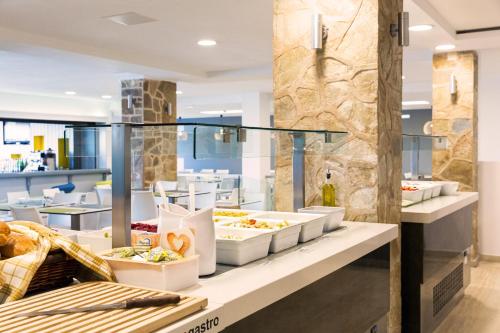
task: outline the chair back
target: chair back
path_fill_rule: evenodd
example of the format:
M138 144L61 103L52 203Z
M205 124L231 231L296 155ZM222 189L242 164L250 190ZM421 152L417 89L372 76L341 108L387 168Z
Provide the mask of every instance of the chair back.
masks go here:
M212 174L214 173L214 169L201 169L200 173L203 174Z
M70 193L58 192L60 193L56 193L53 199L52 203L55 204L80 204L83 196L83 193L79 192L74 192Z
M29 193L26 191L19 191L17 192L7 192L7 200L8 204L15 204L18 200L23 199L29 199L30 197Z
M99 202L97 195L98 194L94 191L92 192L88 192L85 194L85 198L84 200L85 204L96 204L96 206Z
M133 191L132 193L131 200L132 204L131 209L131 221L143 221L157 218L158 214L158 210L155 201L153 193L149 191Z
M225 175L229 174L229 169L218 169L214 172L217 174L225 174Z
M176 191L177 189L177 181L158 181L157 184L159 184L160 183L164 191Z
M206 194L195 195L195 209L211 208L215 207L216 200L217 182L195 182L195 192L209 192Z
M49 189L43 189L43 197L47 199L53 199L56 194L61 192L60 191L58 188L51 188Z
M96 188L97 195L98 199L100 205L111 206L112 204L112 189L110 188Z
M232 203L239 204L239 199L243 199L244 198L245 190L244 188L238 189L239 188L234 188L231 193L229 199ZM238 196L239 194L239 198Z
M30 221L45 225L45 224L40 214L37 209L38 208L32 207L17 207L11 206L10 209L14 220L25 221Z

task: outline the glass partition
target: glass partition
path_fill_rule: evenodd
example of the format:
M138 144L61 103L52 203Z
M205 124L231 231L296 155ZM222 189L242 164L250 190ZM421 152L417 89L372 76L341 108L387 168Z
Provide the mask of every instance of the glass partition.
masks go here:
M280 182L286 181L292 192L289 196L293 201L293 209L302 208L305 202L306 175L316 174L319 164L322 169L326 160L333 155L347 133L338 131L283 129L195 123L163 124L114 124L95 127L71 127L66 129L69 145L68 156L74 158L92 158L113 160L112 170L113 178L113 194L113 211L124 212L130 204L130 198L134 190L149 190L154 192L159 204L164 199L158 194L157 181L163 181L162 186L166 191L168 201L189 207L190 202L188 191L194 188L194 209L209 207L255 210L274 210L276 206L275 193L276 178L274 166L281 165ZM76 141L82 137L97 137L104 142L105 151L79 149ZM127 213L120 214L115 217L121 221L117 245L126 243L127 232L122 232L127 223L123 220ZM113 228L113 243L116 234Z
M111 125L95 125L91 127L85 126L66 126L64 133L64 148L65 156L68 161L68 169L90 169L105 168L109 163L108 152L111 152Z
M447 148L447 138L443 136L415 135L403 134L402 139L403 179L416 180L421 179L432 180L432 155L433 151L444 150Z

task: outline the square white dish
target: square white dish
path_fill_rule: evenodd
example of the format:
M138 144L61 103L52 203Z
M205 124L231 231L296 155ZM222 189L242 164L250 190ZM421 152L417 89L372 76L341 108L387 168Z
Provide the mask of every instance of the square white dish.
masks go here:
M442 186L440 195L444 196L448 196L457 195L459 186L459 182L451 181L440 181L436 183L438 183Z
M323 229L327 219L327 215L325 214L299 213L285 212L264 212L253 215L252 218L267 220L271 219L284 220L289 222L300 223L301 225L301 229L299 237L299 242L303 243L313 239L321 236L323 232Z
M424 190L420 189L416 189L418 190L410 191L406 190L402 190L402 199L405 200L410 201L415 203L420 202L423 200L424 192Z
M324 225L323 232L329 232L338 228L343 220L345 213L345 208L343 207L314 206L303 208L298 210L299 213L320 214L327 215Z
M244 265L250 262L266 257L269 251L273 233L271 232L262 232L249 229L247 230L223 228L216 227L215 231L216 235L216 257L217 263L239 266ZM236 237L232 239L224 238L224 236L229 236Z

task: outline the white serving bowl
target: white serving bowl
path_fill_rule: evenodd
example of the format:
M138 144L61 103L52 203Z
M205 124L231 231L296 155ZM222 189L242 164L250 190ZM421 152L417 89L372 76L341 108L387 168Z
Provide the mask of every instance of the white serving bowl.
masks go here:
M343 220L345 213L345 208L343 207L314 206L309 206L311 207L302 208L298 210L299 213L318 214L327 215L325 223L323 229L324 232L329 232L338 228Z
M445 196L455 195L458 193L459 183L460 182L452 181L440 181L437 183L441 184L441 191L440 195Z

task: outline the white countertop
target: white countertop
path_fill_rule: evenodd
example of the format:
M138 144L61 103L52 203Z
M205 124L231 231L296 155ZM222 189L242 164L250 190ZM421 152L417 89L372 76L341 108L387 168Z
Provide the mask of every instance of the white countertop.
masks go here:
M402 212L401 219L403 222L422 223L426 224L431 223L459 210L478 201L479 197L477 192L460 192L454 196L440 196L408 207L402 208Z
M209 332L217 332L255 312L326 276L386 244L398 237L398 226L389 224L356 222L343 222L345 228L326 234L319 238L280 253L275 254L241 267L219 266L218 271L213 277L200 279L200 284L179 292L186 294L207 297L210 304L206 309L158 331L158 333L175 332L187 332L212 320L212 328ZM216 328L213 324L216 317L218 324Z

